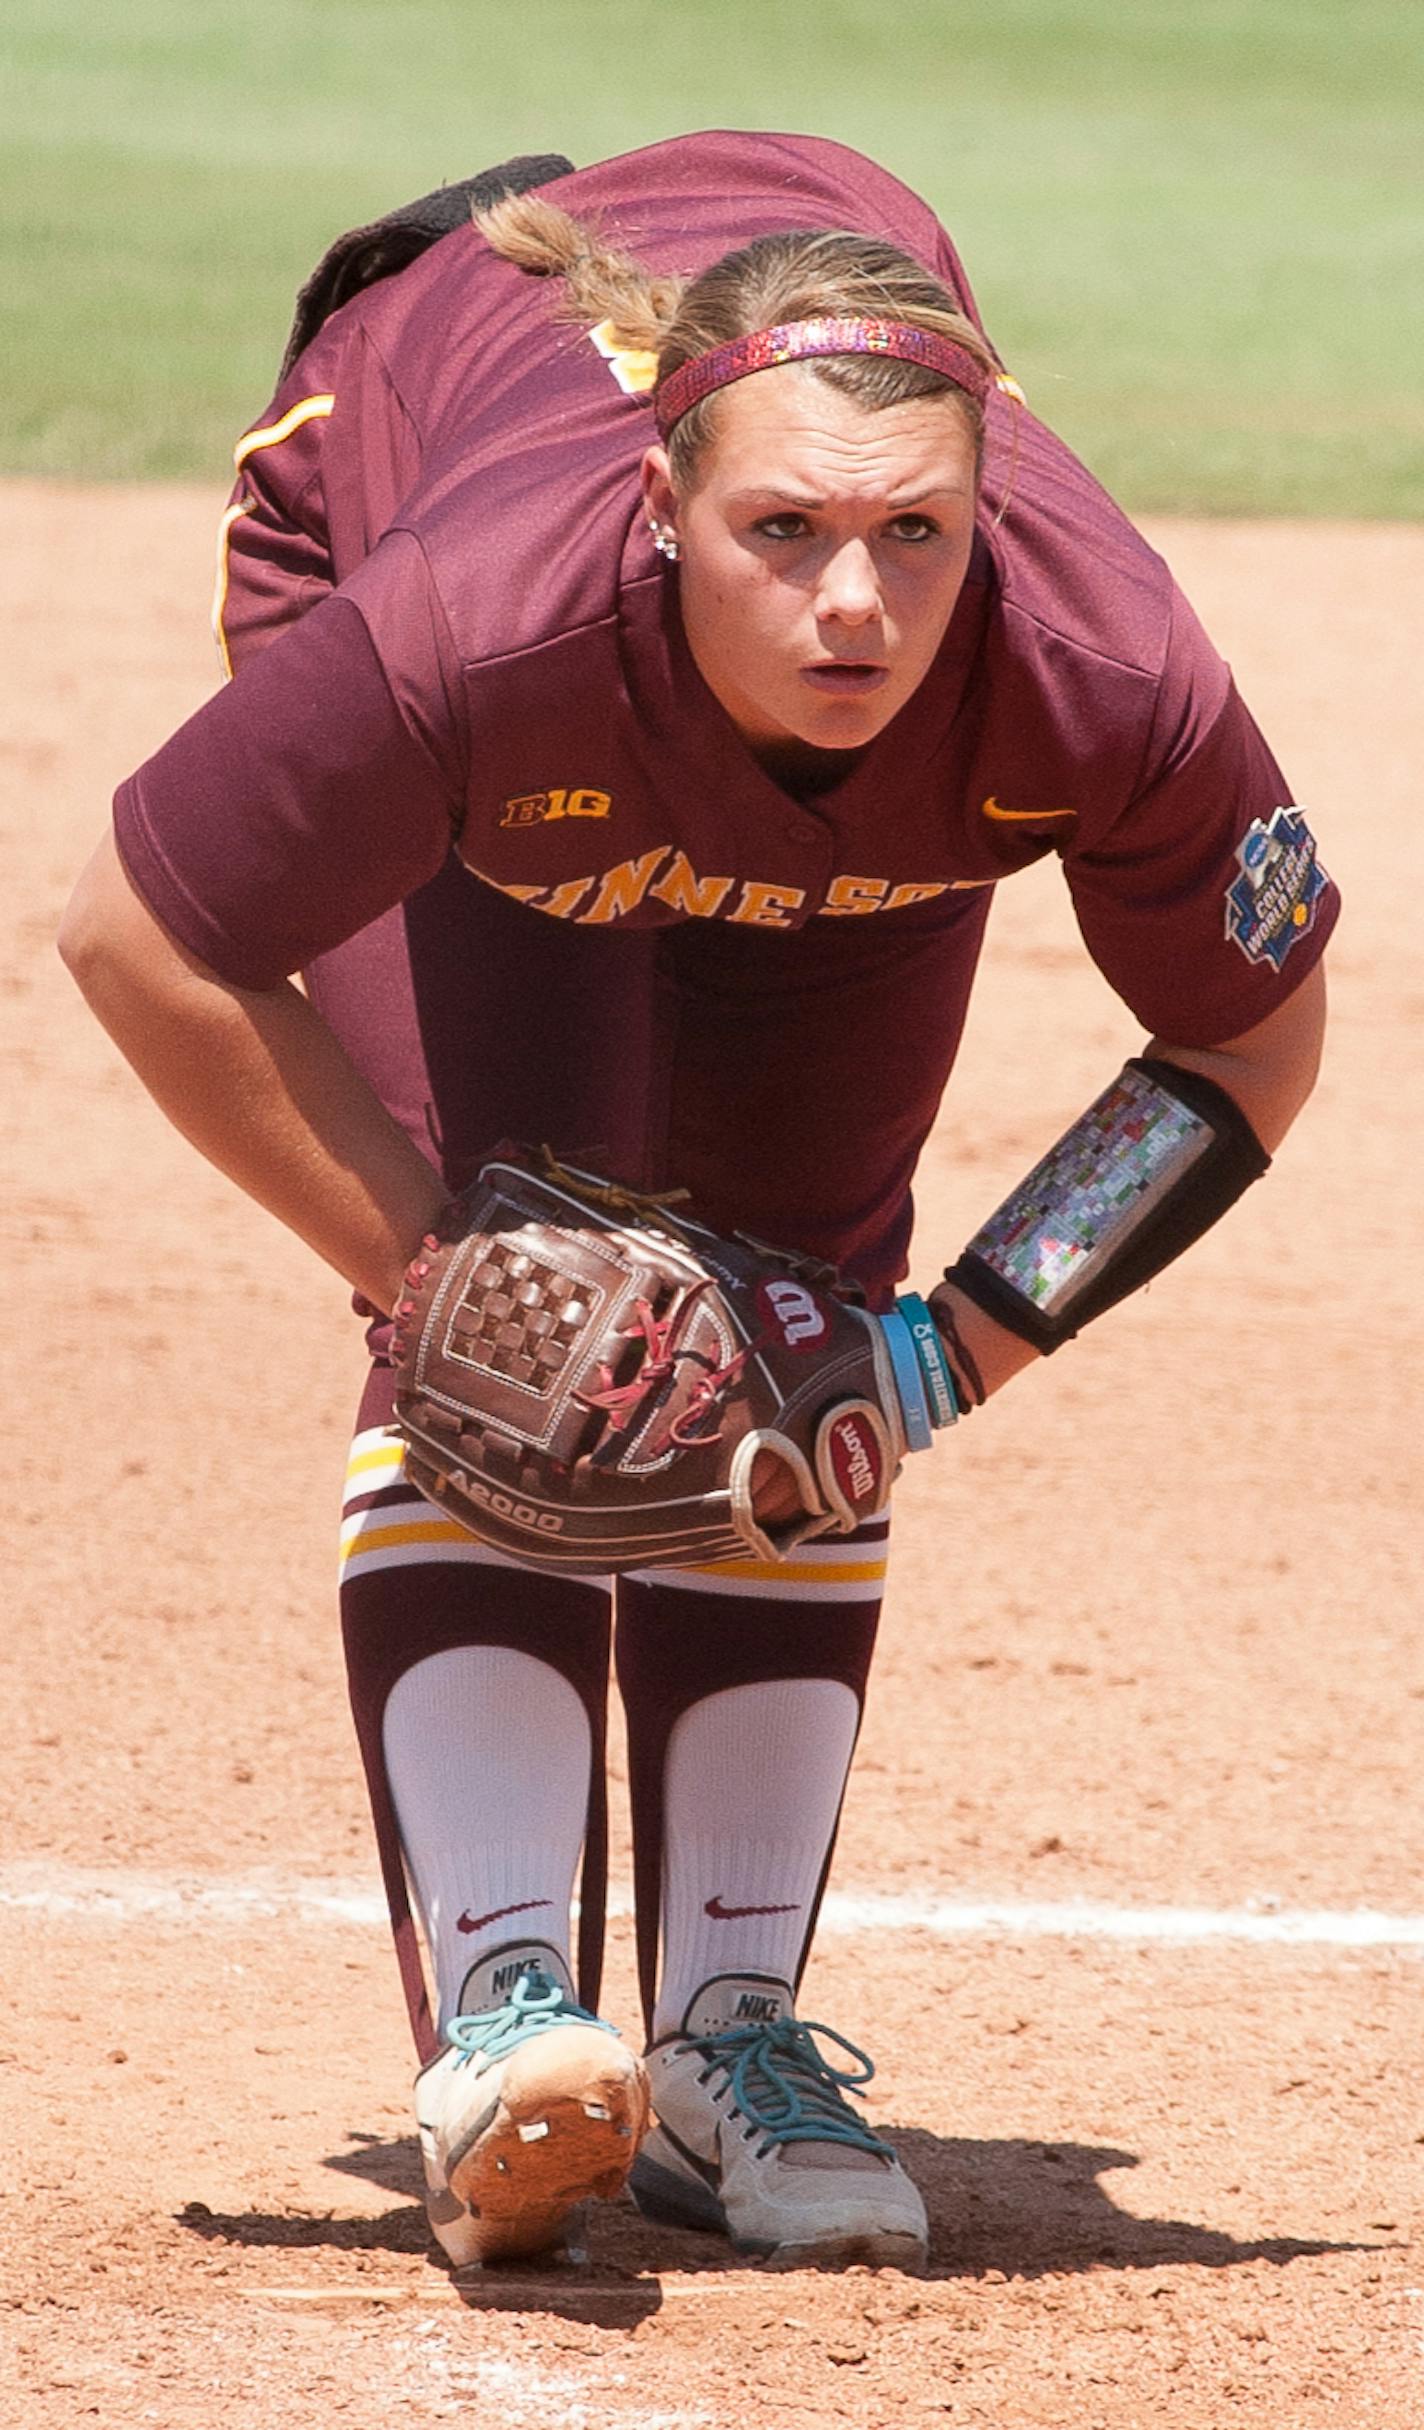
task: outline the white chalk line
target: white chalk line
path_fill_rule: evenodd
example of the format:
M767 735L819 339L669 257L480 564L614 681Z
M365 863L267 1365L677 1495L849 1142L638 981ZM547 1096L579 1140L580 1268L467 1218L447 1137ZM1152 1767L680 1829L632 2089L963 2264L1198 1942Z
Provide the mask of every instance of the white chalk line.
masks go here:
M884 1933L923 1933L935 1938L1050 1939L1189 1946L1216 1943L1351 1950L1424 1948L1424 1917L1367 1909L1293 1909L1266 1899L1236 1908L1176 1905L1123 1905L1088 1899L943 1898L924 1891L883 1892L847 1890L828 1893L822 1911L820 1933L843 1938ZM215 1929L267 1920L369 1927L386 1924L385 1899L365 1883L265 1873L237 1877L113 1868L87 1869L29 1861L0 1866L0 1910L100 1927L135 1923ZM614 1892L609 1913L624 1917L632 1910L628 1896Z
M642 2405L626 2369L602 2372L592 2389L588 2375L534 2363L523 2353L517 2359L471 2353L463 2337L457 2344L445 2322L429 2318L420 2320L407 2335L406 2350L423 2387L436 2386L458 2402L450 2409L463 2412L485 2401L508 2430L541 2430L554 2421L564 2430L613 2430L614 2424L628 2424L628 2430L703 2430L711 2418L704 2410L651 2410Z

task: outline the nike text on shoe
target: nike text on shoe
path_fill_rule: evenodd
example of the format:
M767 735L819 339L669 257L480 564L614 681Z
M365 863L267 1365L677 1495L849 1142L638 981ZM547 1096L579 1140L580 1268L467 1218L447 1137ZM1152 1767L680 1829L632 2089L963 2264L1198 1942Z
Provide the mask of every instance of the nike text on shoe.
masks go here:
M845 2097L869 2082L874 2070L865 2054L826 2027L797 2019L789 1986L772 1978L749 1975L713 1979L693 1999L680 2031L657 2043L647 2055L656 2122L632 2170L631 2188L643 2215L666 2224L720 2231L742 2252L772 2257L782 2266L863 2263L919 2269L927 2260L928 2230L922 2198L889 2146L871 2133ZM856 2064L844 2070L826 2056L820 2044L830 2044Z
M473 1967L462 1988L461 2011L445 2028L444 2047L416 2078L416 2109L432 2230L455 2267L556 2251L566 2240L571 2213L589 2197L613 2198L621 2191L649 2118L649 2092L645 2063L622 2045L615 2030L575 2003L565 1963L548 1945L528 1941L489 1955Z

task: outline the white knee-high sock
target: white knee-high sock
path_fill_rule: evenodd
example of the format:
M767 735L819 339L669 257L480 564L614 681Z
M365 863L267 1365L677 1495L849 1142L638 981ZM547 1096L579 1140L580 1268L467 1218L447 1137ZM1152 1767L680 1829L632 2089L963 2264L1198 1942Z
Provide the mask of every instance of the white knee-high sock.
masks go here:
M406 1864L435 1979L441 2027L459 2010L461 1989L472 1965L502 1945L527 1938L548 1942L568 1961L572 1886L585 1832L592 1748L589 1720L580 1695L558 1671L531 1656L503 1647L461 1646L439 1652L405 1671L389 1694L383 1717L384 1756Z
M841 1680L803 1679L746 1684L717 1693L684 1712L671 1733L665 1769L662 1880L662 1964L653 2028L658 2035L676 2029L701 1984L719 1974L755 1972L793 1981L837 1819L859 1719L858 1699Z

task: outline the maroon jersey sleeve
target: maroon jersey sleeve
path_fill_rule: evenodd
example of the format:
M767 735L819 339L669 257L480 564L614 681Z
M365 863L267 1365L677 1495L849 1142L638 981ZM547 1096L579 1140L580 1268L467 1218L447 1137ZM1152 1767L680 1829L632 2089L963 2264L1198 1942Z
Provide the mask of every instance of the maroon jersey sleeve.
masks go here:
M224 671L230 674L334 590L375 545L420 469L420 448L410 417L359 317L339 311L298 359L265 412L236 444L237 479L221 523L213 624Z
M323 423L313 417L295 430L281 472L303 471L293 511L280 499L270 478L258 482L244 468L225 511L219 533L219 562L212 624L223 670L227 676L329 594L334 584L325 535L311 509L319 500L319 444ZM264 475L278 467L263 463Z
M172 933L208 966L238 985L269 987L364 927L431 877L449 854L453 811L465 791L448 655L418 547L406 534L392 535L347 585L263 650L118 791L114 827L122 859L141 893Z
M1249 873L1278 848L1264 841L1278 812L1295 808L1287 783L1222 663L1180 593L1175 597L1172 638L1144 765L1127 806L1101 835L1085 835L1065 855L1067 877L1082 935L1098 968L1149 1031L1177 1044L1207 1046L1238 1036L1268 1017L1319 960L1340 908L1336 890L1309 853L1293 850L1293 863L1309 859L1281 925L1252 916Z
M336 404L343 342L339 331L327 329L294 368L258 421L242 435L233 452L238 474L220 526L213 625L224 672L228 675L330 593L334 585L322 476L323 445Z

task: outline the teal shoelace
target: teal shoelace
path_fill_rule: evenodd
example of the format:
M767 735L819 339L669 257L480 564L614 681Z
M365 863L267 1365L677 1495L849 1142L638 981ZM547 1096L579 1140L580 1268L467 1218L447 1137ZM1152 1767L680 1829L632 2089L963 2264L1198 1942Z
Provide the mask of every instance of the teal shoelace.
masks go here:
M867 2054L825 2025L788 2017L769 2024L738 2026L687 2040L707 2061L699 2080L705 2084L718 2075L726 2079L734 2107L760 2139L756 2156L763 2157L776 2146L797 2142L830 2142L892 2160L895 2154L848 2105L846 2093L861 2097L875 2070ZM818 2047L817 2039L834 2045L857 2064L851 2069L838 2068Z
M445 2029L445 2039L460 2052L460 2065L477 2057L500 2060L532 2036L569 2023L591 2025L616 2036L618 2030L576 2003L556 1980L536 1967L516 1979L506 2002L497 2008L452 2018Z

